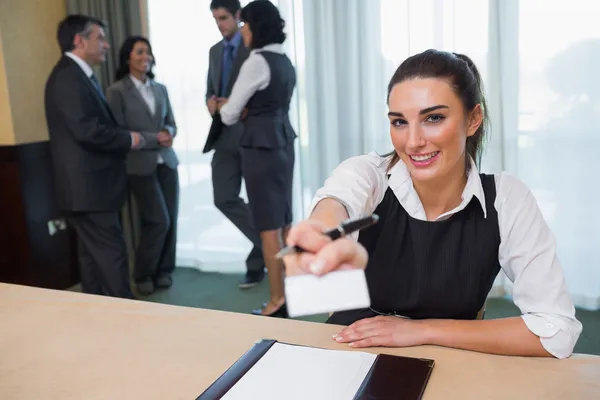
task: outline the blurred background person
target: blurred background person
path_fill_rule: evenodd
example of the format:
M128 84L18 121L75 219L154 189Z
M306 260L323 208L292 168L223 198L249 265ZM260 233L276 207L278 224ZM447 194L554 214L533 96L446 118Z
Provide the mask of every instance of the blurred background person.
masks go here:
M240 122L229 126L222 124L217 108L218 99L228 97L239 73L240 67L249 55L249 49L243 44L239 27L240 2L236 0L213 0L209 6L223 39L210 48L209 55L209 67L207 81L206 101L209 112L214 118L203 152L214 151L211 163L214 205L252 242L253 247L246 260L246 274L239 283L239 288L249 288L263 280L265 265L259 233L252 224L248 205L240 196L242 180L241 153L238 144L244 127Z
M128 298L134 298L130 288L127 250L119 216L119 212L125 201L127 192L127 178L124 161L130 150L139 148L145 140L139 132L131 132L118 125L111 114L101 87L91 67L105 62L107 51L110 47L105 32L105 24L100 20L82 15L70 15L60 22L57 33L58 42L63 55L50 74L45 86L45 111L50 140L50 145L56 194L59 207L66 215L77 236L77 250L82 292Z
M119 63L116 75L116 82L107 89L107 100L119 126L128 129L133 129L144 133L147 141L142 151L130 153L127 158L127 170L129 186L135 198L141 221L141 235L135 258L134 279L139 292L144 295L152 294L156 288L169 288L172 284L172 273L175 267L178 208L179 198L178 158L172 146L177 130L166 86L154 81L154 75L152 71L155 61L149 41L141 36L131 36L124 41L119 51Z
M253 50L242 66L229 98L219 101L218 107L224 125L235 125L240 119L244 119L244 130L239 142L242 154L242 168L254 225L260 232L270 285L270 300L261 309L253 310L254 314L283 317L287 316L283 286L283 263L274 256L281 249L292 220L292 190L295 155L294 150L295 133L291 125L288 112L296 81L296 73L291 61L284 53L282 44L286 37L284 30L285 23L276 7L268 0L258 0L250 3L243 9L240 16L243 24L241 31L245 45Z

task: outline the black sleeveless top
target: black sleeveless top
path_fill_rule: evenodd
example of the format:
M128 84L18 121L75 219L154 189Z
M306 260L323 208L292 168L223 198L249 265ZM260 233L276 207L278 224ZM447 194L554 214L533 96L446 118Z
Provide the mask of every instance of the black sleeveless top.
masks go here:
M296 74L292 63L286 55L268 51L260 51L268 66L270 73L270 83L265 89L256 91L246 104L247 116L244 122L244 131L239 142L239 146L247 148L278 149L286 147L294 142L296 136L289 118L289 108L296 82Z
M392 189L388 188L383 199L374 212L380 216L380 222L361 232L358 241L367 249L369 260L365 271L371 299L371 308L334 313L327 322L348 325L358 320L382 314L398 315L414 319L440 318L445 319L475 319L483 305L500 269L498 254L500 236L497 212L494 206L496 195L494 175L480 174L486 203L487 219L478 200L475 196L464 209L442 221L423 221L410 217L396 197Z

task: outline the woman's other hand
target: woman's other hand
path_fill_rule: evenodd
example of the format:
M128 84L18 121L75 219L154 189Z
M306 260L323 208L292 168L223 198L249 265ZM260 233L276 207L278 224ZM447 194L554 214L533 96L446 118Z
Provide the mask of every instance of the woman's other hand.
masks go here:
M332 338L339 343L348 343L349 346L358 348L379 346L386 347L406 347L426 344L426 326L424 321L407 319L394 316L376 316L378 317L368 318L358 321L343 329L339 333Z
M365 269L368 259L368 255L364 247L350 238L343 238L333 241L323 233L327 230L323 223L313 220L306 220L292 227L287 237L286 246L298 246L307 251L300 253L285 255L284 260L287 276L311 273L319 276L335 270L352 269Z

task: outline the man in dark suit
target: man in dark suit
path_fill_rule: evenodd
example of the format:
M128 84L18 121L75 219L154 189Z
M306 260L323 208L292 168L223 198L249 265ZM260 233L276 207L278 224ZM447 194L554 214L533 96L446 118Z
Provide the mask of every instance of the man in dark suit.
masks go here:
M239 288L248 288L260 282L264 276L264 264L259 233L252 225L248 206L240 196L242 178L241 155L238 143L244 128L242 122L228 127L221 123L217 110L218 101L229 96L241 66L248 56L250 51L243 44L239 30L239 15L241 7L239 0L212 0L210 7L214 18L224 39L210 48L206 98L208 110L213 117L213 122L204 149L204 154L215 149L212 160L212 181L215 206L255 245L246 259L247 273L239 284Z
M127 252L119 217L119 212L126 197L127 181L125 158L129 150L141 147L145 142L144 137L139 133L118 128L105 100L103 93L91 67L104 62L109 45L106 38L102 21L82 15L70 15L59 24L57 37L61 50L64 54L55 66L48 79L45 90L45 106L47 123L49 131L55 186L59 206L76 232L78 244L78 259L81 277L82 290L87 293L127 298L134 298L130 288Z

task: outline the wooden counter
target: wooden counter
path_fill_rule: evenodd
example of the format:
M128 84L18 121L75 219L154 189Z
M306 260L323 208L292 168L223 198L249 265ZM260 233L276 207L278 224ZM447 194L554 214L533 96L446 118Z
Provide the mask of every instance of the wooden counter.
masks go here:
M269 318L249 315L125 300L13 285L0 284L0 399L15 400L48 399L112 399L178 399L193 400L260 338L271 338L287 342L334 349L350 349L345 345L335 343L330 336L340 328L332 325ZM576 355L564 360L496 356L429 346L401 349L374 348L368 351L434 359L436 364L423 399L600 399L600 356Z

